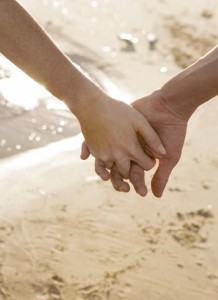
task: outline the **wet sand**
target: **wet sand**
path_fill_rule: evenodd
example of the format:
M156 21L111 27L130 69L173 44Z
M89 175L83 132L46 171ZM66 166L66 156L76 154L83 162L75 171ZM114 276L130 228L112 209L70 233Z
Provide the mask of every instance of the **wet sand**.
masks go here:
M92 159L86 162L80 161L78 144L72 139L68 141L63 140L44 148L36 149L0 160L0 300L56 300L83 300L87 299L104 300L134 299L139 300L185 300L217 300L218 290L218 203L217 199L218 189L217 179L218 169L218 123L217 119L218 99L214 99L200 108L190 122L182 159L172 175L163 198L159 200L154 198L149 190L147 198L141 198L132 191L128 194L121 194L112 190L110 183L101 182L95 175ZM102 78L108 78L117 85L118 89L112 84L111 92L119 98L124 90L128 99L140 97L157 88L180 69L196 59L217 41L218 2L199 0L194 9L190 1L171 0L146 2L142 1L92 1L83 0L70 2L72 20L66 12L67 2L57 1L61 7L65 22L60 17L59 10L51 9L51 15L46 14L46 8L38 1L21 1L35 12L35 16L49 31L65 52L78 58L87 56L87 62L83 62L89 72L102 83ZM120 38L121 32L130 32L139 41L131 46ZM150 50L147 33L154 32L158 39L154 50ZM148 186L154 170L146 175ZM56 112L52 111L51 117L60 122L59 116L54 117ZM52 1L43 1L48 4Z

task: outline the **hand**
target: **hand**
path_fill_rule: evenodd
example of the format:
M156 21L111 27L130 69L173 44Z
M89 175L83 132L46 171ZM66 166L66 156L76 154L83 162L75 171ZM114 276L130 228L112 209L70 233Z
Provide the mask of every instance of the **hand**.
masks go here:
M155 163L154 159L152 158L144 152L140 145L137 135L143 137L147 144L150 152L156 157L161 157L165 152L160 139L157 134L152 128L142 114L130 106L122 102L107 97L99 101L95 101L89 107L85 107L86 111L79 115L80 119L81 127L86 142L82 146L81 159L88 159L90 152L96 159L96 172L103 180L107 180L110 178L110 174L107 169L111 169L115 163L123 178L129 178L129 174L131 161L135 162L145 170L151 169Z
M151 95L138 100L131 104L135 108L145 116L153 128L158 134L162 141L166 149L166 155L161 157L159 160L159 165L152 179L152 190L154 195L161 198L169 177L173 169L179 161L184 142L188 120L175 112L169 109L165 103L159 92L156 92ZM137 193L138 193L142 196L146 196L147 190L144 181L144 169L138 164L132 164L129 178L133 185ZM115 189L124 191L128 191L129 187L128 183L123 181L123 178L115 166L111 169L111 181Z

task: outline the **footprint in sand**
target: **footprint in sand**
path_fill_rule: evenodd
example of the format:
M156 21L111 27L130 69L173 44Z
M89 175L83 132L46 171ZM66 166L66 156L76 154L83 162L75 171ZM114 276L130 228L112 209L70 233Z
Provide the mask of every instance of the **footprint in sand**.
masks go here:
M177 222L173 222L169 223L170 228L168 232L180 245L190 247L196 247L203 248L208 247L204 244L208 241L209 234L208 225L212 224L212 220L214 216L212 212L212 206L208 205L208 207L204 209L200 209L198 210L185 213L177 212Z

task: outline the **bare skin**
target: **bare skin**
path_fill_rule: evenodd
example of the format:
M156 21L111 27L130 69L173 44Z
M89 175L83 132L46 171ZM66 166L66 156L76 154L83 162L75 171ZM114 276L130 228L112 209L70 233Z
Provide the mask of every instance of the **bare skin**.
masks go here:
M216 47L194 64L177 75L170 80L159 90L148 96L133 102L131 105L144 115L160 137L166 149L167 153L165 156L159 159L159 165L152 179L152 191L155 196L161 197L168 181L170 175L173 169L179 161L184 143L188 121L197 108L202 104L206 102L218 94L218 47ZM129 178L135 189L141 196L146 196L147 190L144 180L144 171L139 165L132 163ZM124 181L116 165L111 168L110 179L115 189L119 191L128 192L130 188L128 183ZM96 161L99 168L101 163Z
M144 169L148 170L153 167L154 163L153 159L143 151L137 138L137 133L140 133L145 140L152 154L156 157L160 157L165 154L165 150L160 139L143 115L132 107L109 97L98 87L81 73L66 56L62 53L36 21L32 18L18 2L14 0L0 0L0 51L4 55L32 78L43 85L56 97L66 103L73 114L75 114L79 121L90 152L96 159L101 161L101 165L105 168L110 167L115 163L124 178L129 178L129 173L132 160L134 161ZM104 177L107 172L103 171L102 176Z
M164 157L159 159L159 164L157 170L153 176L151 185L153 193L156 197L161 197L170 175L173 169L179 161L181 154L185 138L187 125L187 120L181 118L180 116L173 113L166 108L163 103L163 99L156 92L153 95L140 99L132 104L141 112L144 113L152 126L160 136L166 148L167 153ZM147 189L144 180L144 171L138 164L132 164L129 178L137 193L144 197L147 193ZM111 173L111 181L115 189L127 189L127 183L124 181L117 168L112 168Z

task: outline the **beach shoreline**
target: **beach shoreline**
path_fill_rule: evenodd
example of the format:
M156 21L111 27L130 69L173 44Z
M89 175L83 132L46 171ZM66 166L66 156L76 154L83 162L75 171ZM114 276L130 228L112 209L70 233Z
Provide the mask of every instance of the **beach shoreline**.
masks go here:
M133 190L126 195L113 190L110 182L102 182L95 174L93 157L85 162L80 160L80 145L83 138L77 121L67 110L55 105L56 100L42 91L41 97L30 95L35 107L24 112L22 105L7 106L5 101L0 116L0 144L4 138L15 146L23 139L27 141L32 132L36 134L29 143L39 143L39 149L31 149L30 145L17 150L18 154L0 159L0 300L122 300L176 300L217 300L218 290L218 185L217 181L218 167L218 122L217 118L218 106L217 97L198 109L190 122L181 160L172 175L162 198L157 200L151 193L150 184L154 169L146 173L146 181L150 190L146 198L139 197ZM47 30L54 40L70 58L80 65L112 96L127 102L145 95L160 87L165 81L205 53L218 39L217 31L218 21L217 1L199 0L194 10L191 1L168 0L140 1L123 0L93 1L84 0L74 1L32 1L22 0L21 2ZM131 46L119 36L123 33L128 33L139 40ZM158 39L155 49L150 49L148 33L154 33ZM10 100L5 98L0 79L1 100ZM20 113L25 121L18 123ZM3 158L5 143L0 150ZM2 69L7 67L0 60ZM49 109L43 106L52 104Z

